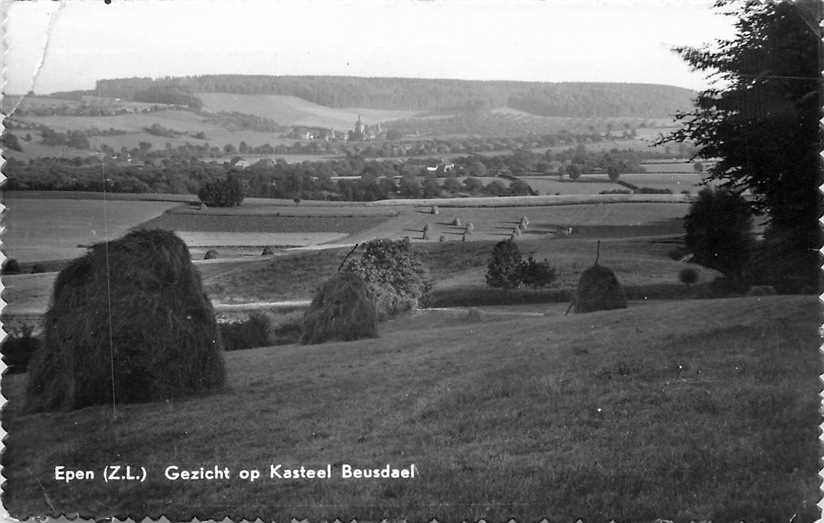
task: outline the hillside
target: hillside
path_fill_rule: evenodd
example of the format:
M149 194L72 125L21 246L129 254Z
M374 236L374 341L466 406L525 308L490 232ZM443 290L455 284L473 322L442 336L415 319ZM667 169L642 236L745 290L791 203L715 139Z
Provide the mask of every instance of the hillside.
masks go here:
M228 387L224 393L184 400L121 406L113 420L110 407L94 407L72 412L20 415L24 375L4 375L6 446L4 507L18 520L34 514L93 513L101 507L120 519L136 514L182 521L217 513L238 520L243 518L378 521L383 519L438 520L537 521L544 517L554 521L656 520L786 521L795 513L799 523L816 519L818 494L818 316L815 297L780 296L632 305L628 310L559 317L533 317L489 323L464 321L450 327L433 328L420 324L414 335L387 329L379 339L311 346L284 346L227 353ZM267 476L270 463L293 467L351 464L363 467L416 465L420 477L413 480L272 480L265 476L253 484L236 478L240 468L259 468ZM98 471L113 461L147 467L147 482L51 481L55 464ZM162 475L169 464L185 468L228 466L235 475L227 481L168 481Z
M103 79L97 82L94 95L130 99L145 99L140 95L151 89L154 102L177 103L181 91L192 93L226 93L252 95L282 95L298 97L313 103L334 108L358 107L362 108L425 111L473 110L506 106L542 116L579 117L616 117L620 116L665 117L680 109L689 109L694 94L691 90L671 86L644 84L596 83L561 83L403 78L376 78L317 76L206 75L153 80L148 78ZM159 94L165 88L170 96L166 100Z
M203 110L210 112L233 112L258 115L288 126L298 125L331 128L342 131L351 129L359 116L366 124L371 124L412 117L416 113L405 110L391 110L371 109L366 107L358 108L337 108L324 106L290 95L255 95L224 93L199 92L195 93L203 103Z

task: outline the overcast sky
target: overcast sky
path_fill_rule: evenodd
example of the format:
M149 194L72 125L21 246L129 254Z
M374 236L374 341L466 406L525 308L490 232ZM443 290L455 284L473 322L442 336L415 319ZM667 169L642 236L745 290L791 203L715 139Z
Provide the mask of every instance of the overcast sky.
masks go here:
M173 0L114 0L108 6L101 0L70 0L62 4L43 0L8 4L6 93L22 93L31 89L34 72L43 62L34 90L38 93L93 88L95 79L137 76L170 76L218 73L287 75L337 75L557 81L598 81L660 83L698 89L707 87L702 74L693 72L669 49L674 45L698 45L732 35L731 18L713 12L710 0L557 1L485 0L368 0L346 1L320 0ZM44 60L41 55L49 32L50 38Z

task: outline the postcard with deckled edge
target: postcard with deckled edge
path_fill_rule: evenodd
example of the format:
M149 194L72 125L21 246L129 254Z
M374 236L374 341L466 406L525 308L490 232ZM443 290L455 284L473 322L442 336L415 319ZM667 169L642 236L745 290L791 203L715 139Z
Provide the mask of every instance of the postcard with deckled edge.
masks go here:
M5 2L3 124L3 360L3 507L11 519L294 521L455 521L584 523L813 522L819 515L819 257L821 66L820 3L564 1L132 1Z

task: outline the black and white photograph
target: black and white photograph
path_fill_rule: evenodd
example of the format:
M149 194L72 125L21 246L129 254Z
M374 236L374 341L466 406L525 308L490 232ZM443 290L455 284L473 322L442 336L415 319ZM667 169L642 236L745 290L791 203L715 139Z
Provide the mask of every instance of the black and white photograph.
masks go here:
M821 294L822 4L819 0L341 0L6 0L0 3L2 26L2 397L2 515L12 521L312 522L657 523L810 523L821 520Z

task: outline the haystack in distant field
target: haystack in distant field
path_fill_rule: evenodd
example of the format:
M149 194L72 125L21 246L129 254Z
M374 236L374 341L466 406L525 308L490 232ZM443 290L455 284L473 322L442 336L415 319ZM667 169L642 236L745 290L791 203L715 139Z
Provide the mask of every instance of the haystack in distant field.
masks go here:
M218 258L219 254L217 250L211 249L206 252L204 256L204 260L214 259Z
M269 256L274 255L274 249L270 246L265 246L263 250L261 255L264 256Z
M358 276L351 272L339 272L322 285L313 299L311 305L304 315L302 343L307 344L315 344L333 340L346 341L377 337L377 313L373 300L366 283Z
M25 407L30 411L74 409L96 404L144 402L167 399L220 388L225 380L221 343L212 305L203 291L200 276L191 261L186 244L171 232L159 230L137 230L118 240L93 245L84 256L73 261L60 272L55 282L50 306L44 320L43 346L32 358Z
M599 241L597 254L593 266L585 270L580 277L575 300L575 313L582 313L623 308L627 308L625 294L613 271L598 264L600 245Z

